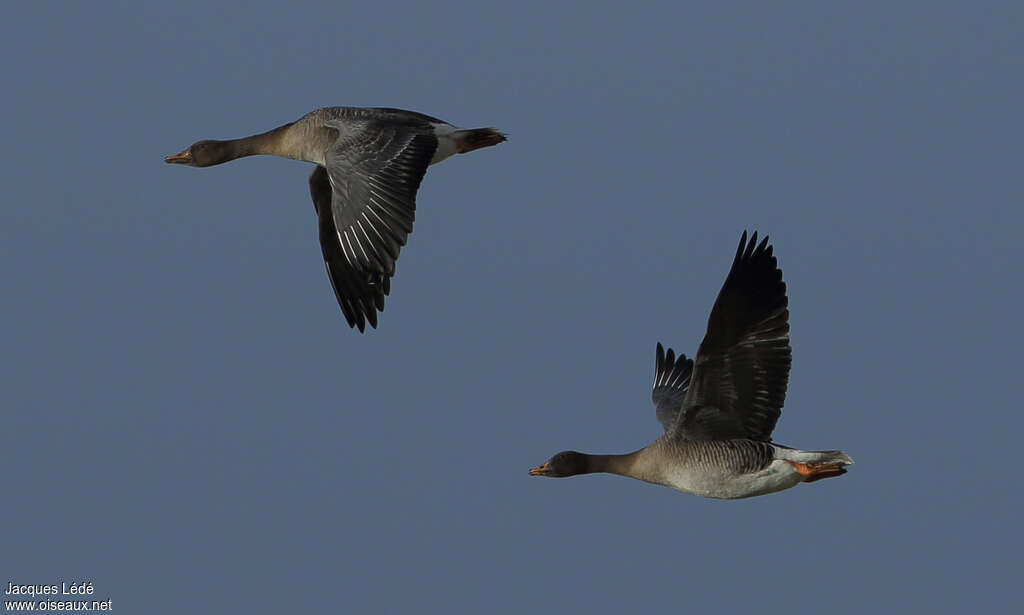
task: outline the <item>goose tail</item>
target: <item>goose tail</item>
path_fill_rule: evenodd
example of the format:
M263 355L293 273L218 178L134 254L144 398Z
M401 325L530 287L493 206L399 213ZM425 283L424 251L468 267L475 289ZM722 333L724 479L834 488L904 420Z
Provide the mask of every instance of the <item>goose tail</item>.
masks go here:
M479 128L477 129L458 130L453 134L456 144L456 152L460 154L491 146L496 145L507 140L505 134L494 128Z

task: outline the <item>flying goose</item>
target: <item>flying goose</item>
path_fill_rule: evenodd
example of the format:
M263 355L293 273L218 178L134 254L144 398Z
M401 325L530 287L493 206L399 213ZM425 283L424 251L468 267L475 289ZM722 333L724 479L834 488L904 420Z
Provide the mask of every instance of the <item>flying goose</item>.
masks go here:
M309 178L310 191L319 222L319 235L324 260L339 305L349 325L363 332L367 323L376 328L378 311L383 311L397 259L413 227L416 193L427 167L455 155L505 142L505 135L494 128L460 129L439 119L411 111L388 108L327 107L313 111L293 122L258 135L224 141L200 140L179 154L166 157L165 162L196 167L211 166L262 153L316 164Z
M595 455L569 451L560 452L529 472L533 476L558 477L603 472L622 475L703 497L737 499L777 492L802 483L843 475L853 460L842 451L804 451L776 444L769 439L784 403L791 363L786 287L767 237L758 245L756 232L748 242L744 231L729 274L711 311L707 332L693 361L657 345L653 397L657 418L666 432L645 448L624 455Z

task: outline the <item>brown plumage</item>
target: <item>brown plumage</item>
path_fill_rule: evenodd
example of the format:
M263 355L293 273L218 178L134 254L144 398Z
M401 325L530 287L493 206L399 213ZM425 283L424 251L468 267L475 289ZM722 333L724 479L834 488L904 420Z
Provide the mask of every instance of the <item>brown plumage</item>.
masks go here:
M749 240L744 231L728 276L712 308L706 334L693 361L658 344L652 400L665 433L645 448L625 455L591 455L565 450L529 472L536 476L562 477L599 472L618 474L705 497L722 498L743 498L782 490L798 484L843 474L852 461L843 451L803 451L772 443L770 437L784 404L791 361L786 287L767 237L758 245L756 232Z
M364 332L367 323L376 328L378 311L383 311L398 256L414 226L417 192L427 167L451 156L504 142L506 136L492 128L462 130L438 119L414 112L388 108L329 107L314 111L293 122L258 135L226 141L203 140L195 143L182 153L165 158L168 163L199 167L212 166L250 155L268 154L317 164L309 178L310 193L319 219L319 235L323 256L338 303L349 325Z

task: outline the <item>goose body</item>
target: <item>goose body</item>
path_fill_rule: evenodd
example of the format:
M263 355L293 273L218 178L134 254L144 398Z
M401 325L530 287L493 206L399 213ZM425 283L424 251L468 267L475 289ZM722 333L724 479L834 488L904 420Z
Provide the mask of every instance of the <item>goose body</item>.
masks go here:
M756 232L749 241L744 232L731 269L711 311L707 332L693 361L657 345L655 374L652 398L665 433L643 449L624 455L595 455L563 450L529 472L536 476L562 477L601 472L617 474L703 497L733 499L757 496L784 490L799 484L841 475L853 460L842 451L804 451L773 443L770 438L785 399L791 362L786 288L767 237L758 245Z
M835 464L846 465L853 462L844 453L794 450L768 442L738 439L687 443L677 442L663 435L643 450L653 455L658 471L653 474L654 480L647 481L698 496L713 498L735 499L767 494L788 489L810 478L798 470L797 464L826 465Z
M261 134L225 141L206 140L197 142L184 151L165 159L168 163L199 167L212 166L247 156L264 154L313 163L315 167L309 179L310 192L318 218L322 254L339 305L349 325L364 332L367 323L376 328L378 312L382 311L399 254L413 228L417 192L427 167L458 153L464 153L503 142L506 137L494 128L461 129L441 120L416 112L387 108L326 107L312 111L296 121Z

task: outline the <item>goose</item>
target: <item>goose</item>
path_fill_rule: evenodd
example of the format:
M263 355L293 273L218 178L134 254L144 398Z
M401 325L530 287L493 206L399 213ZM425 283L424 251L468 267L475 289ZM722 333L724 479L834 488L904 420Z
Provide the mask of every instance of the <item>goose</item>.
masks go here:
M251 155L267 154L316 164L309 178L310 193L318 219L320 243L326 268L338 302L348 325L364 333L367 322L376 329L400 251L412 231L416 205L416 194L427 167L455 155L499 144L507 138L495 128L461 129L441 120L417 112L388 108L326 107L312 111L296 121L263 133L238 139L197 141L182 152L165 158L166 163L206 168Z
M842 475L853 461L844 451L803 451L771 442L771 435L785 400L791 363L786 287L767 236L758 245L756 232L749 238L744 230L730 270L710 313L707 331L693 360L657 344L652 400L665 433L644 448L625 455L596 455L564 450L528 472L532 476L561 477L603 472L624 476L708 498L739 499L782 491L796 485Z

